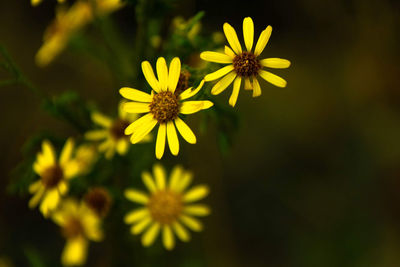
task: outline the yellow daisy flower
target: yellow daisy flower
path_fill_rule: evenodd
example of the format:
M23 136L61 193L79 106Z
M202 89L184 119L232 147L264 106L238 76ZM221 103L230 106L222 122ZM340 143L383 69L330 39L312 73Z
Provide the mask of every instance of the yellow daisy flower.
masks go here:
M79 265L83 265L86 260L89 240L96 241L101 241L103 238L103 233L100 227L101 221L84 203L79 203L73 199L66 199L60 204L60 208L55 211L52 216L53 221L62 228L62 233L67 241L61 256L61 261L64 266Z
M127 99L132 100L124 105L124 110L129 113L148 113L128 126L125 130L125 135L132 135L130 139L133 144L137 143L145 137L159 123L155 152L156 156L159 160L164 154L166 140L167 140L171 153L176 156L179 152L179 142L176 130L177 129L184 139L188 142L192 144L196 143L196 137L192 131L187 125L179 116L179 114L192 114L201 110L210 108L214 104L209 101L183 101L193 96L202 88L204 81L193 91L191 87L175 95L175 93L181 72L181 61L176 57L172 60L168 69L165 59L161 56L157 61L156 65L158 80L155 76L152 67L148 61L142 62L142 70L147 81L152 88L151 95L136 89L125 87L120 89L120 94Z
M38 153L37 158L33 165L34 171L40 176L40 180L32 183L29 187L29 192L34 194L29 203L29 207L32 208L36 207L41 200L40 210L46 218L49 214L49 213L57 208L61 197L67 193L68 189L68 181L76 176L81 172L77 163L73 160L72 156L74 148L74 143L72 139L68 139L64 146L58 161L57 160L55 150L51 143L46 140L42 143L42 151Z
M130 144L129 137L124 134L125 128L138 118L138 114L129 114L122 109L123 103L125 102L120 102L119 109L118 118L114 120L98 112L94 112L91 116L94 123L98 125L103 127L103 129L90 131L85 134L85 139L93 141L99 141L103 140L103 142L99 145L98 149L100 152L104 152L107 159L111 159L116 152L120 155L124 155L128 152Z
M227 64L229 65L205 76L205 81L212 81L224 77L212 87L211 93L215 95L222 93L233 81L233 90L229 100L230 106L235 106L238 97L241 84L244 80L244 88L248 90L253 90L253 97L261 96L261 88L256 76L259 76L277 87L285 87L287 83L283 78L262 69L263 67L274 68L287 68L291 65L289 60L278 58L272 58L260 59L258 58L266 46L271 35L272 29L271 25L262 31L253 51L254 24L250 17L246 17L243 21L243 33L245 45L247 51L243 51L235 30L230 24L226 23L222 26L230 47L225 46L225 53L207 51L200 54L201 58L206 61Z
M205 185L199 185L194 187L189 190L186 190L192 180L192 173L185 171L182 167L176 166L172 171L167 185L167 182L165 169L160 165L156 164L153 168L154 180L149 172L142 172L142 179L150 193L149 195L141 191L133 189L127 189L124 194L127 199L145 205L145 207L139 208L128 213L124 218L125 224L133 224L131 228L131 233L135 235L141 233L147 229L142 236L142 242L143 246L150 246L155 241L161 229L164 247L169 250L174 248L175 243L174 232L180 240L186 242L190 240L190 234L183 225L194 231L201 231L203 227L201 222L192 216L207 216L210 212L208 206L200 204L191 204L209 195L209 188Z

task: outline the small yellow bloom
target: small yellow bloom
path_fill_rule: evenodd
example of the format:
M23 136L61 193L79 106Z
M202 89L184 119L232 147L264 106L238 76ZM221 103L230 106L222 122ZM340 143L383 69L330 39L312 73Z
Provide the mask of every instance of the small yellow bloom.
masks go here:
M164 153L166 141L167 140L172 154L176 156L179 152L179 142L176 130L177 129L185 140L192 144L196 143L196 137L192 131L187 125L179 116L179 114L192 114L204 109L210 108L214 104L209 101L183 101L193 96L202 88L204 81L195 89L189 88L181 92L175 93L181 73L181 61L176 57L172 60L168 69L165 59L161 56L157 61L156 65L158 80L155 76L152 67L148 61L142 62L142 70L147 81L152 88L151 95L136 89L125 87L120 89L120 94L125 98L134 101L124 104L124 110L129 113L148 113L128 126L125 130L125 134L132 135L130 139L133 144L137 143L143 139L159 123L155 152L157 158L160 159Z
M40 176L40 180L32 183L29 188L29 192L34 195L29 202L29 207L32 208L36 207L41 200L40 210L46 218L47 218L51 211L55 210L59 204L60 198L66 194L68 190L68 181L80 174L79 166L72 157L74 146L72 139L68 139L64 146L58 161L57 160L55 150L51 143L47 140L42 143L42 151L38 153L37 158L33 165L34 171Z
M153 168L153 174L155 179L147 172L142 173L142 180L148 189L150 194L149 195L141 191L133 189L129 189L125 190L125 197L130 200L144 205L145 206L129 212L124 219L125 223L132 224L131 233L136 235L144 232L141 239L143 246L150 246L155 241L161 229L164 247L169 250L174 248L175 243L174 232L180 240L186 242L190 240L190 234L183 225L194 231L201 231L203 227L201 222L192 216L206 216L211 212L207 205L192 203L207 196L209 192L207 185L199 185L187 190L187 188L192 180L192 173L185 171L181 166L176 166L172 171L167 182L165 169L160 165L156 164Z
M101 221L84 203L79 203L73 199L66 199L60 204L60 208L55 211L52 216L53 221L62 228L62 232L67 241L62 254L61 261L64 266L78 265L82 265L85 263L87 256L87 252L89 240L100 242L103 238L103 233L100 227Z
M111 159L116 152L120 155L125 155L129 150L130 143L129 141L129 137L124 134L125 128L131 123L137 119L138 115L136 114L129 114L122 109L124 102L122 101L119 106L119 115L117 119L113 119L102 114L98 112L94 112L92 115L92 119L94 123L104 128L103 129L90 131L85 134L85 138L92 141L102 141L98 148L99 151L105 153L106 159ZM143 141L148 141L148 139Z
M247 51L243 51L235 30L232 26L226 23L222 26L230 47L225 46L225 53L207 51L200 54L200 56L203 60L217 63L230 64L216 71L205 76L205 81L212 81L224 77L212 87L211 93L215 95L222 93L233 81L233 90L229 102L230 106L235 106L238 97L241 84L244 80L244 88L248 90L253 90L253 97L261 96L261 88L256 76L259 76L277 87L285 87L287 83L285 80L276 75L264 70L263 67L274 68L287 68L291 65L289 60L278 58L272 58L260 59L258 58L263 51L268 42L273 28L269 25L261 34L255 46L254 51L252 51L254 35L254 26L251 17L246 17L243 21L243 33L245 45Z

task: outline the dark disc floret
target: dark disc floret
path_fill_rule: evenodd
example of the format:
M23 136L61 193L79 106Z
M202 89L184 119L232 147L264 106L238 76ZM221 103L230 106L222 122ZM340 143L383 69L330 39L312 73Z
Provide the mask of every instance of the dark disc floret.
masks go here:
M242 52L242 53L238 55L233 59L233 63L234 69L237 74L242 77L248 77L257 75L259 70L261 69L261 65L259 61L255 55L253 53L249 52Z

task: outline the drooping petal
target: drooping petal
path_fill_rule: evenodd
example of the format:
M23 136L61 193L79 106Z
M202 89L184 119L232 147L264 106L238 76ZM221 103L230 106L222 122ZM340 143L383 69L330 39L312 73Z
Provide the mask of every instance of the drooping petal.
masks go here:
M241 81L242 78L238 76L235 80L234 82L233 89L232 93L229 99L229 104L233 107L234 107L237 101L240 89Z
M200 58L206 61L218 63L232 63L232 57L229 56L225 54L211 51L205 51L200 54Z
M195 216L206 216L210 214L210 210L208 206L201 204L193 204L195 205L191 205L185 206L184 211L187 214Z
M150 214L147 208L140 208L135 210L134 210L126 214L124 218L124 222L127 224L131 224L143 219L144 218L147 216L151 215Z
M142 242L143 246L147 247L151 245L155 240L159 233L160 229L160 224L158 223L153 223L153 225L146 231L142 237Z
M125 87L124 87L119 90L119 91L122 96L127 99L139 102L146 102L148 103L152 101L152 99L151 95L139 90L133 88Z
M144 172L142 172L142 180L145 185L146 185L147 189L151 192L155 192L157 189L156 185L150 173L146 171Z
M62 264L65 266L70 266L83 265L86 261L88 245L88 241L82 237L78 237L76 238L68 239L66 244L63 250L61 258Z
M168 70L166 62L164 58L163 57L159 57L157 60L156 64L157 74L161 90L166 91L168 86Z
M123 110L128 113L146 113L150 111L150 107L148 103L136 102L128 102L123 104Z
M254 77L253 80L253 95L251 96L256 97L257 97L261 95L262 92L261 89L260 85L256 77Z
M182 92L179 97L180 97L180 100L184 100L189 98L197 94L200 90L204 84L204 78L200 83L197 88L193 90L193 88L189 88Z
M272 32L272 27L270 26L268 26L260 35L255 47L254 54L255 56L259 56L263 51L268 42Z
M98 112L95 112L91 114L92 121L97 124L106 128L107 128L111 127L112 123L112 119Z
M124 196L129 200L135 202L143 204L147 204L147 203L149 199L148 195L147 195L143 192L138 190L132 189L126 189L124 192Z
M161 190L165 189L166 183L166 173L164 168L159 164L155 164L153 167L153 173L155 178L156 184L158 189Z
M125 134L128 135L132 134L133 133L139 129L142 125L146 124L151 121L153 120L153 114L149 113L141 117L129 125L125 130Z
M183 199L184 202L194 202L201 199L205 197L209 194L209 188L205 185L199 185L194 187L184 194Z
M163 155L165 150L166 134L166 124L164 123L160 123L157 135L155 152L156 156L157 159L161 159Z
M288 68L291 64L289 60L278 58L268 58L260 60L260 64L265 67L273 68L282 69Z
M190 128L183 120L178 117L175 120L175 124L177 129L181 135L187 142L191 144L195 144L196 142L196 137L193 132Z
M177 86L179 80L181 69L181 63L178 57L174 57L170 63L169 71L168 86L169 91L174 92Z
M131 227L131 233L137 235L135 234L139 234L145 230L148 225L152 222L152 220L150 216L144 218L140 220L139 221L139 222Z
M158 122L158 121L153 118L152 119L145 123L140 126L141 127L136 130L138 131L133 132L132 136L131 136L130 140L132 144L135 144L139 142L148 134L149 134Z
M250 52L252 48L254 36L254 26L253 21L250 17L246 17L243 21L243 34L246 48L248 52Z
M162 238L164 246L167 250L171 250L173 249L175 244L175 240L170 226L168 225L164 225L163 227L162 234Z
M242 53L242 49L239 41L235 30L230 24L226 23L224 23L223 28L225 35L230 45L235 53L238 54Z
M153 69L148 61L144 61L141 65L144 76L148 83L152 88L152 89L158 93L161 90L160 85L158 81L155 76Z
M187 101L183 102L180 109L180 113L183 114L192 114L197 112L201 110L210 108L213 104L212 102L207 100L202 100L204 101Z
M224 91L233 81L236 77L238 75L234 72L231 72L229 73L214 85L211 91L211 92L213 95L217 95Z
M178 155L179 151L179 142L175 127L173 123L173 121L169 121L166 126L167 130L167 138L169 147L171 152L174 156Z
M228 65L212 73L206 75L204 78L205 81L212 81L220 78L225 75L234 70L234 69L233 65Z
M193 231L198 232L202 230L203 228L203 227L202 223L198 220L192 217L192 216L187 215L183 215L180 217L180 221L186 225L189 228Z
M278 87L286 87L287 83L285 80L280 77L276 75L271 73L264 70L260 70L259 73L260 76L265 80Z
M66 142L62 150L60 157L60 165L63 166L70 160L74 147L74 142L72 138L69 138Z
M177 221L175 221L172 225L174 231L178 237L178 238L184 242L188 242L190 239L190 235L188 231Z

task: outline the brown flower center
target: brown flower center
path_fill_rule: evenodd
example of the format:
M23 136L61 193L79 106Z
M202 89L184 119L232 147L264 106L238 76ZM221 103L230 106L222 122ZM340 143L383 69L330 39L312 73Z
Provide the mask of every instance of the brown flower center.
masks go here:
M235 72L240 76L244 77L248 77L256 75L261 68L261 64L257 58L253 53L249 52L242 52L242 53L236 56L233 60L233 64Z
M177 86L174 92L175 95L178 96L185 90L190 87L188 85L189 79L191 75L188 71L184 70L180 73L180 75Z
M118 140L124 138L128 138L128 136L126 136L124 132L126 127L128 127L130 123L128 121L120 119L116 119L118 120L115 120L110 129L111 136L115 139Z
M105 189L101 187L96 187L89 190L84 197L85 202L97 215L101 217L105 217L108 213L111 205L111 197L108 191Z
M173 120L178 116L180 108L180 105L178 99L174 94L169 91L162 91L162 92L155 94L151 103L150 104L150 111L158 122L163 123Z
M177 220L183 209L182 196L179 194L166 190L164 191L160 191L153 194L150 199L147 205L151 215L154 220L162 224L169 224Z
M65 238L73 238L84 234L84 229L82 224L79 218L73 217L69 217L71 218L68 218L63 228L62 229L62 233Z
M52 188L58 185L58 183L62 180L64 176L62 168L58 165L54 165L46 169L41 176L41 177L42 182L46 188Z

